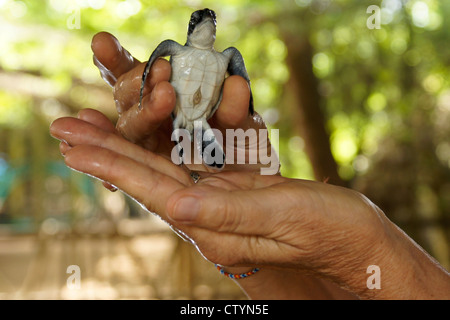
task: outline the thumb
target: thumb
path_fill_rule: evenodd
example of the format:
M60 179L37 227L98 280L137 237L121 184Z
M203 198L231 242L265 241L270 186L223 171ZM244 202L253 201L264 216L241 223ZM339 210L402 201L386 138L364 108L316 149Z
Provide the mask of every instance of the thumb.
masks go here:
M91 47L94 54L94 63L99 69L102 77L110 86L114 86L118 78L123 74L127 72L139 64L140 62L131 55L126 49L122 47L117 38L107 32L100 32L94 36L91 43Z
M273 192L267 189L227 191L209 186L206 189L201 186L194 186L194 187L177 192L168 200L167 209L168 217L175 222L186 225L190 225L218 232L234 233L248 235L267 235L272 231L277 215L273 212L274 204L276 204Z

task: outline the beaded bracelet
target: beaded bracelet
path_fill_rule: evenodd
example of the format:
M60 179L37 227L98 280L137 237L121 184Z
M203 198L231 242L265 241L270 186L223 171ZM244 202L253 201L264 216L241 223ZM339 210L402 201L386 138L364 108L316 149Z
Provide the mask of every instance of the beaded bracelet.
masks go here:
M219 266L220 265L215 264L215 266L219 272L223 275L232 279L240 279L248 277L254 274L260 270L259 268L255 268L248 272L239 274L234 274L226 272L223 267Z

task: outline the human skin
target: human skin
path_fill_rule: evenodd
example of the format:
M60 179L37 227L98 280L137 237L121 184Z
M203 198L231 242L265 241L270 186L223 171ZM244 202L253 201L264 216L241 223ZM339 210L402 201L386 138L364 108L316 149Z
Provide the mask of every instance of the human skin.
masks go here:
M142 112L137 109L138 94L143 65L135 59L110 34L102 33L94 37L92 45L96 63L106 81L114 87L114 97L119 114L116 126L98 111L89 109L81 111L77 118L60 118L51 125L51 134L61 141L60 149L69 167L99 178L111 189L117 187L169 223L175 229L183 232L209 261L227 266L229 272L245 272L256 266L261 267L260 271L250 277L236 281L249 297L255 299L325 299L330 298L423 299L450 298L450 276L443 268L388 219L381 210L363 195L352 190L313 181L291 179L280 176L260 176L259 171L260 165L226 166L227 170L217 173L204 171L199 182L194 184L186 167L173 165L168 156L173 145L170 139L170 113L175 103L175 94L168 81L170 77L170 64L160 59L152 69L146 89ZM226 79L223 100L211 123L220 129L241 127L263 129L264 125L259 116L248 116L249 89L246 81L238 76ZM381 289L368 289L366 281L369 276L366 271L369 265L378 265L381 271Z

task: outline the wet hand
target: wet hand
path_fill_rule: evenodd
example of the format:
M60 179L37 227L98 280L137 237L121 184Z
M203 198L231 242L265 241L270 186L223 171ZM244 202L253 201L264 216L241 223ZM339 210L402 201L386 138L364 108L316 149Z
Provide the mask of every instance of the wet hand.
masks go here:
M169 223L174 229L182 231L210 261L227 266L244 267L265 266L300 270L338 282L351 282L352 270L358 269L364 280L365 270L374 257L378 257L378 250L367 251L373 243L387 240L385 226L387 221L382 212L361 194L347 189L316 182L290 179L279 176L262 176L254 172L220 172L201 178L195 185L187 171L165 158L126 140L111 130L104 130L107 119L96 110L88 110L81 113L79 118L60 118L51 125L51 132L54 137L67 142L68 148L63 150L66 164L74 169L96 177L117 187Z
M172 127L170 115L175 105L176 99L175 91L169 82L171 74L171 67L168 61L161 59L157 60L151 69L144 88L143 107L140 111L138 107L140 86L145 65L132 56L127 50L123 48L114 36L105 32L94 35L91 46L94 54L94 64L99 68L102 78L113 87L113 94L119 118L116 127L119 133L128 140L142 146L146 149L170 158L174 143L171 139L171 133ZM215 114L209 121L212 127L221 130L224 135L226 129L267 129L259 114L251 116L248 112L248 107L250 92L247 82L240 76L231 76L224 82L223 98L219 108ZM258 171L262 164L248 165L226 165L225 170L249 170ZM209 171L204 165L188 165L190 170L203 171ZM257 147L245 145L246 150ZM270 143L267 139L267 145L270 150Z

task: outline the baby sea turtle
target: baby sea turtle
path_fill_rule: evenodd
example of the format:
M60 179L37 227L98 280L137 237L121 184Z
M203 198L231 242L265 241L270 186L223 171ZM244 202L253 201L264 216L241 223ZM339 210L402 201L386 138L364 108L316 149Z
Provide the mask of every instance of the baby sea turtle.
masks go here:
M179 129L185 129L189 131L192 141L194 137L194 121L201 121L202 128L201 135L195 139L198 149L202 156L203 162L208 166L220 169L224 166L225 156L222 148L216 139L207 121L217 109L222 99L223 84L227 74L232 75L239 75L246 79L250 87L250 80L246 70L243 58L239 51L233 47L228 48L222 52L215 51L214 46L216 35L216 13L208 8L196 11L192 15L188 26L187 43L183 46L172 40L166 40L160 43L151 55L146 65L142 78L140 93L139 110L142 102L144 85L150 69L158 57L171 56L170 60L172 68L172 73L170 81L176 92L176 106L172 113L173 123L173 129L176 133ZM176 141L178 148L178 154L182 162L183 153L180 142L180 136L176 134ZM249 111L252 115L254 111L252 94L250 90Z

